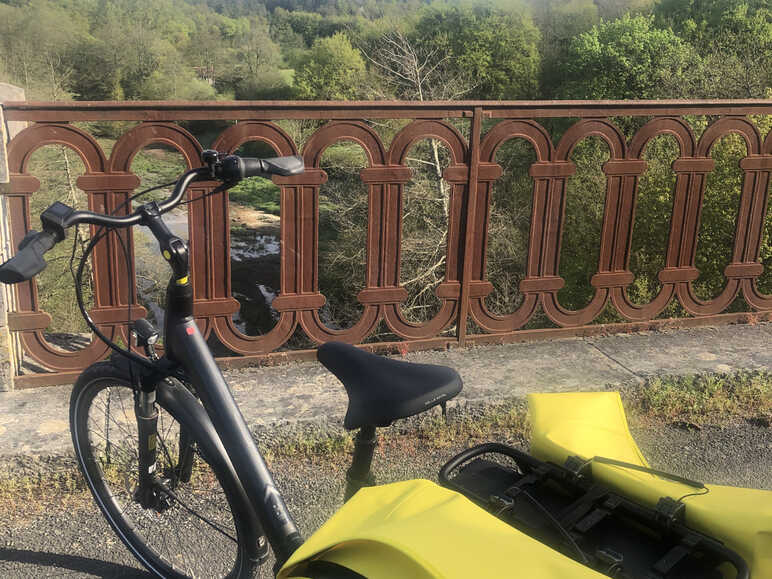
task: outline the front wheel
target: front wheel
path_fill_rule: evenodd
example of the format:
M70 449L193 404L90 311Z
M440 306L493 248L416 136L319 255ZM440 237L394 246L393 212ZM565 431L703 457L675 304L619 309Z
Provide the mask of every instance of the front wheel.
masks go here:
M186 424L182 413L158 401L156 482L153 488L155 499L149 507L139 503L138 449L139 439L135 406L136 391L126 375L107 361L90 366L76 382L71 396L70 413L71 433L80 468L99 507L114 530L135 556L147 569L161 577L251 577L255 570L245 543L248 527L238 500L237 482L218 461L207 460L207 445L198 439L196 424Z

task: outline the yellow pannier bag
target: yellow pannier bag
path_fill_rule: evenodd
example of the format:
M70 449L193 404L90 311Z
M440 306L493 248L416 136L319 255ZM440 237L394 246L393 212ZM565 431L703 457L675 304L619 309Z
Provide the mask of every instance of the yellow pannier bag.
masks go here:
M593 462L591 466L594 480L610 487L620 494L652 508L661 497L667 496L676 499L684 497L686 526L721 541L744 558L754 579L772 579L772 491L713 485L706 485L709 490L706 495L684 496L704 491L646 473L611 465ZM605 457L647 467L647 462L630 434L619 394L615 392L587 393L533 394L528 396L532 430L530 452L536 458L562 465L568 456L578 456L582 458Z
M319 559L339 564L370 579L481 578L567 579L595 579L606 577L578 563L513 528L474 504L465 497L426 480L414 480L375 487L363 488L299 548L286 563L278 574L279 578L302 577L304 562Z

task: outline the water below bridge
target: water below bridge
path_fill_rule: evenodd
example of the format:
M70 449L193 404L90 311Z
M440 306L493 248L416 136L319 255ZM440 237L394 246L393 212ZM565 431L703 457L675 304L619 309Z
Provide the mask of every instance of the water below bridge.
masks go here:
M270 306L280 288L280 222L279 217L242 206L231 204L232 219L231 244L231 273L232 295L241 305L240 311L234 314L234 323L241 332L248 335L258 335L268 332L273 326L279 314ZM159 254L157 241L145 227L135 229L135 241L139 300L149 311L149 318L158 328L163 327L164 280L168 277L168 269ZM188 221L185 211L172 211L164 216L164 221L172 232L184 239L188 238Z

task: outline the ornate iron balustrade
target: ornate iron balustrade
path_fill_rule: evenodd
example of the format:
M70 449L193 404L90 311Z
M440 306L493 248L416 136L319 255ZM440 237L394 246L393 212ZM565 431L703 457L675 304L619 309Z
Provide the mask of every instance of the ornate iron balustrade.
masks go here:
M772 160L772 131L763 140L748 114L772 115L772 101L372 102L150 102L4 103L6 119L34 122L8 144L11 184L4 196L9 207L11 240L15 246L31 226L29 200L41 184L27 169L31 152L52 142L70 147L80 156L87 172L77 180L92 210L109 213L125 201L140 181L129 169L134 154L151 143L163 143L180 150L189 166L198 166L201 144L175 120L236 120L214 142L215 149L233 152L246 141L264 141L280 155L298 154L296 143L273 121L284 119L330 120L304 144L305 175L273 179L281 189L281 288L272 306L280 314L273 330L262 336L243 335L231 318L240 305L231 295L228 198L223 192L188 205L196 318L205 335L213 334L236 355L220 359L230 365L311 356L312 350L278 352L299 325L315 343L334 339L360 344L381 321L403 341L367 345L387 349L430 348L635 330L665 324L692 325L772 317L772 296L761 292L756 283L764 268L758 259L767 211ZM327 178L319 163L326 147L346 139L363 147L369 163L359 174L369 190L366 287L357 297L364 309L359 321L345 331L326 327L317 310L326 302L318 283L319 188ZM451 161L443 176L451 186L444 282L434 292L443 303L437 314L425 324L411 323L399 310L408 293L400 285L401 220L403 191L412 174L404 159L411 144L426 138L440 139L450 151ZM527 266L519 291L525 296L518 310L503 316L489 312L484 300L493 288L486 278L487 225L493 185L503 172L494 159L498 146L515 137L531 143L538 159L530 168L533 191ZM559 268L567 178L577 170L569 155L578 142L591 135L605 140L612 155L602 168L607 180L597 273L593 277L594 296L587 306L574 312L561 305L557 294L564 284ZM625 289L635 280L629 261L639 177L647 170L642 151L648 142L661 134L675 137L681 152L672 167L676 177L665 266L658 274L662 289L650 303L642 305L631 302ZM730 264L725 269L726 284L718 297L704 302L693 291L700 218L707 174L715 167L709 151L718 139L733 132L743 137L749 154L739 163L744 175ZM19 376L17 387L71 382L81 369L108 354L99 340L76 352L65 352L47 343L44 331L52 319L40 306L34 281L17 285L17 310L9 315L9 328L18 335L25 354L53 372ZM127 287L120 273L126 268L117 242L100 243L93 258L94 290L93 318L107 335L127 341ZM94 138L70 123L103 120L141 121L118 140L108 157ZM412 119L386 147L366 119ZM555 146L537 118L578 117ZM634 116L651 118L628 142L609 117ZM607 326L590 325L609 303L629 322ZM682 115L709 115L714 120L698 140ZM558 328L522 330L539 306ZM674 298L693 318L654 320ZM739 294L754 311L749 314L722 314ZM446 119L470 119L469 141ZM194 197L212 189L213 184L201 183L191 192ZM467 320L473 320L483 333L469 335ZM483 119L501 119L483 135ZM129 248L133 248L131 231L121 233ZM135 303L131 313L142 316L145 310Z

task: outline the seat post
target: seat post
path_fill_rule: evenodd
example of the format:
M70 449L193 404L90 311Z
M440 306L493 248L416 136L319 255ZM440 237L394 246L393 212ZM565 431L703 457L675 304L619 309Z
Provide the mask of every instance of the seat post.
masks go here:
M351 465L347 471L347 484L343 500L347 501L361 488L365 486L374 486L375 480L370 469L375 448L377 444L376 429L375 425L364 425L359 430L355 438L354 445L354 450Z

